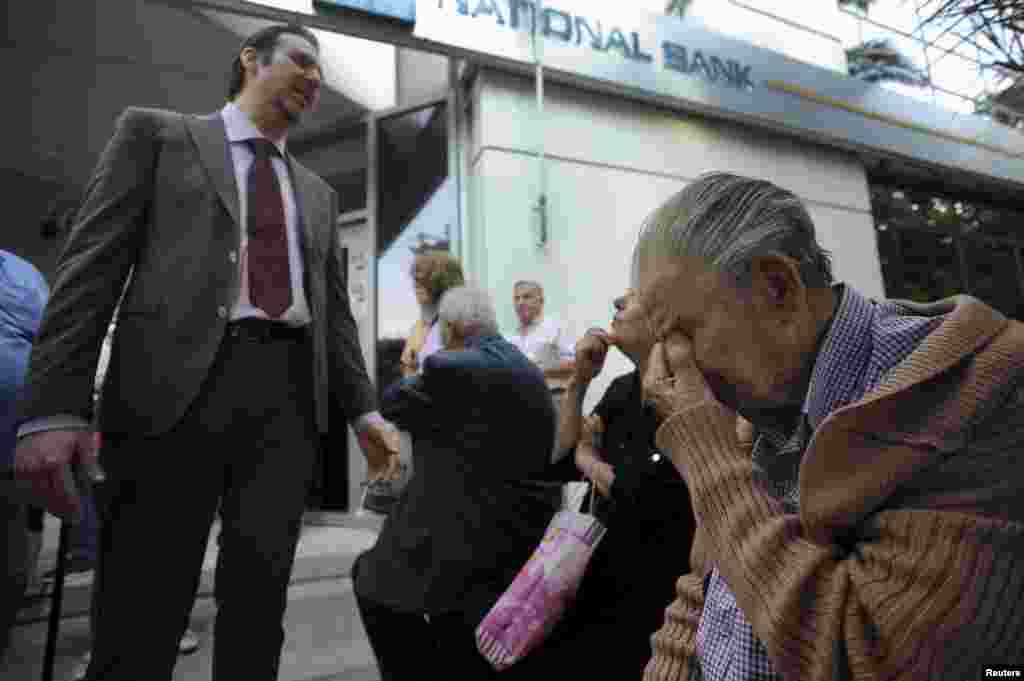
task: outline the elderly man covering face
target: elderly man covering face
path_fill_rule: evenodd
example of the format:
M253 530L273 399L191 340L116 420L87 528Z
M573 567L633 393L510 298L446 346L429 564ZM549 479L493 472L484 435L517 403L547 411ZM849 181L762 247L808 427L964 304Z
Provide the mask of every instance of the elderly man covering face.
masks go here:
M1024 450L1024 326L966 295L928 305L867 299L849 286L833 283L828 256L817 243L809 214L796 196L770 183L724 174L702 176L654 212L643 229L634 256L634 275L656 339L643 389L663 420L656 438L689 484L699 524L689 574L680 579L663 628L653 636L654 657L646 669L646 680L702 678L709 680L980 679L985 664L1024 662L1024 508L1018 503L1024 482L1018 467Z

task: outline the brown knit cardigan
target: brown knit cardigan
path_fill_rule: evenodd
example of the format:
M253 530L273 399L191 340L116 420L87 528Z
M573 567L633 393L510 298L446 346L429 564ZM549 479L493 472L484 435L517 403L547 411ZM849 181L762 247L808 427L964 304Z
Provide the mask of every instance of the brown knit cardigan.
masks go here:
M656 439L688 482L699 527L691 559L694 572L678 579L678 598L667 608L664 626L652 637L654 655L645 672L645 681L688 679L696 664L695 637L703 603L702 579L716 564L777 669L788 681L905 679L954 681L980 678L984 664L1024 663L1024 409L1024 327L971 297L961 296L930 305L907 304L915 315L948 314L945 320L868 396L831 414L816 431L804 455L799 474L800 512L789 514L753 481L749 439L741 443L735 414L718 403L705 403L673 415L660 428Z

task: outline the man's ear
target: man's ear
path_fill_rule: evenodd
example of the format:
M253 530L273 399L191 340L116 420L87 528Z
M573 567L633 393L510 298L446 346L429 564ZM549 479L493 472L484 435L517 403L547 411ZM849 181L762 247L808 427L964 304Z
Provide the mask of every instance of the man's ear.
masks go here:
M807 289L800 274L798 263L791 257L775 253L754 257L750 264L749 273L749 282L751 293L758 304L763 305L768 309L788 315L794 313L807 303Z
M239 60L243 70L247 75L252 76L256 70L260 59L258 51L252 47L246 47L239 53Z
M445 349L458 349L464 346L465 337L464 330L459 322L448 322L441 328L444 335L443 340Z

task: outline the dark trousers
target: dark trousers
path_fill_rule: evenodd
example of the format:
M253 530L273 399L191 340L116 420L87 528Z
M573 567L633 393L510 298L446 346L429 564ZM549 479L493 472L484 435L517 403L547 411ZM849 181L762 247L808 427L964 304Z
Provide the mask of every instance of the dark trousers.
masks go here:
M284 636L282 624L295 549L318 440L313 407L310 341L277 339L260 341L228 333L199 394L182 419L167 434L146 438L105 435L101 460L108 474L101 505L101 565L98 571L92 660L87 678L93 681L171 681L179 641L193 605L212 520L220 507L221 533L215 585L217 606L213 668L214 680L276 680Z
M98 516L95 498L91 495L85 495L81 497L82 505L79 520L73 531L70 553L73 560L85 564L95 564L98 558L98 541L99 537Z
M554 630L542 644L514 666L521 679L544 679L558 677L576 679L613 679L625 681L641 681L646 665L652 656L651 635L661 627L662 621L651 623L649 618L633 618L628 608L623 608L621 617L607 617L600 619L589 619L571 612ZM662 609L668 605L672 601L666 601Z
M16 491L13 482L0 480L0 532L3 538L0 542L0 548L4 553L4 571L0 578L0 668L3 668L3 660L9 641L10 632L21 605L28 577L26 572L27 536L25 507Z
M421 613L403 612L360 596L356 588L356 599L362 621L381 673L381 681L486 681L511 679L510 670L499 675L477 651L475 641L475 627L469 624L461 613L450 613L426 617ZM359 558L352 569L353 582L358 580Z

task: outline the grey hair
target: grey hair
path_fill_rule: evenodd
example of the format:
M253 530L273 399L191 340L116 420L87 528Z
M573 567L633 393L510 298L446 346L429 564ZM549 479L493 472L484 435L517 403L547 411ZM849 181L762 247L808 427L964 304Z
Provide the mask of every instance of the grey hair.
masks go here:
M632 279L636 286L642 261L653 255L674 257L701 256L717 269L733 276L738 285L749 284L750 266L755 257L771 253L783 254L796 260L805 285L812 288L829 286L833 281L830 253L817 243L813 221L800 199L791 192L769 182L725 173L708 173L699 177L660 206L644 221L633 256Z
M538 281L532 280L520 280L514 283L513 290L524 287L537 290L543 295L544 290L542 285Z
M457 286L447 291L443 296L440 302L438 315L442 323L449 324L457 323L461 325L466 335L471 337L498 333L498 328L495 310L489 294L485 290L471 286Z

